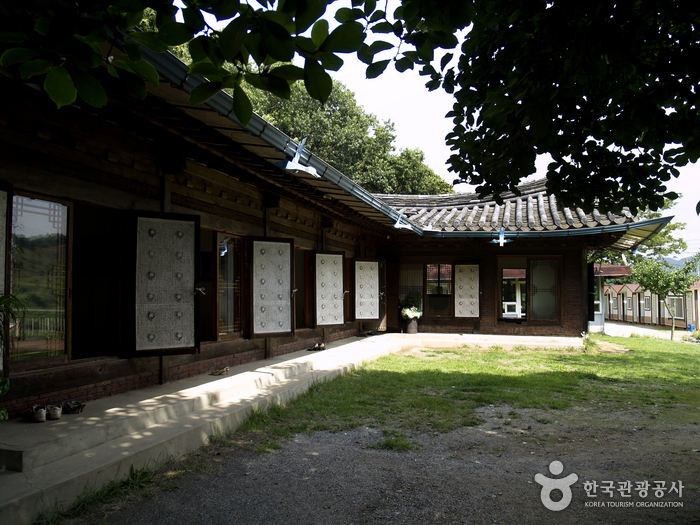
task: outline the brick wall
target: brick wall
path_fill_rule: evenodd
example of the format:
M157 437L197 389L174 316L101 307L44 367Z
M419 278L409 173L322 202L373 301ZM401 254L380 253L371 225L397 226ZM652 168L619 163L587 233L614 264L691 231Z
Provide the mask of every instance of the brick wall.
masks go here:
M26 396L14 399L5 399L0 402L0 407L7 408L10 418L17 418L31 413L33 405L59 404L69 400L85 402L159 384L159 370L150 371L59 390L54 390L36 395ZM211 372L224 367L232 367L264 359L264 348L254 348L221 356L170 366L170 380L174 381ZM273 347L270 355L274 357L309 348L316 343L322 342L322 336L315 334L314 336L283 343ZM359 332L355 327L332 333L327 337L329 342L356 336Z
M55 390L35 395L0 402L0 407L7 408L10 418L16 418L31 413L33 405L59 404L69 400L84 402L157 385L159 381L159 371L150 371L138 374L60 390Z

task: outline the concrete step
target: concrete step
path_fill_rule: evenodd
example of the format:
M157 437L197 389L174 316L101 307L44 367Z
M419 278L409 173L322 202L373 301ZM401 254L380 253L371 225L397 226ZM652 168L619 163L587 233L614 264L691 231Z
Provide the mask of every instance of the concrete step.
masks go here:
M171 458L193 451L207 443L210 436L237 428L251 410L272 403L284 403L298 396L315 383L333 378L364 362L391 352L394 345L376 338L347 344L316 353L299 352L297 357L180 390L175 384L167 385L173 392L126 403L117 403L118 396L89 403L90 413L63 416L60 420L43 423L17 423L20 432L14 434L14 441L0 429L0 440L5 450L14 450L22 453L22 472L6 469L0 473L0 523L24 524L32 522L41 512L67 508L82 494L128 476L131 469L154 468ZM102 409L101 405L110 403L115 406ZM19 443L23 437L30 438L26 444ZM49 425L64 422L62 427Z
M257 371L240 373L173 393L142 400L101 411L99 405L90 407L81 414L73 415L65 414L61 419L45 422L55 428L55 432L45 432L33 422L13 422L9 424L24 425L27 434L17 443L0 443L0 463L5 469L25 472L92 448L109 441L182 417L195 411L207 409L248 392L263 388L288 377L292 377L311 371L310 363L299 362L285 365L280 369L270 367L262 368Z
M238 367L225 377L200 376L90 402L81 415L64 415L61 419L44 423L13 421L0 425L0 459L6 462L15 462L16 470L0 470L0 523L24 524L33 522L40 512L67 508L88 491L98 489L112 481L120 481L129 475L131 469L154 468L171 458L193 451L207 443L210 436L236 429L253 409L272 403L284 403L298 396L315 383L333 378L366 362L410 347L446 348L474 344L490 346L528 345L528 338L515 337L511 340L438 334L388 334L329 344L326 351L314 352L303 351L269 360ZM556 346L582 346L579 339L559 339ZM532 346L550 346L541 338L531 338Z
M244 421L251 409L264 407L269 403L284 403L297 396L316 382L333 377L339 373L327 372L309 372L267 386L258 392L249 392L246 397L232 398L227 401L200 411L193 411L149 427L99 444L24 472L5 471L0 473L0 483L3 501L0 505L0 523L31 523L40 512L66 508L79 497L89 491L102 487L112 481L127 478L131 469L155 468L169 459L193 451L206 444L210 436L223 433L230 429L235 429Z

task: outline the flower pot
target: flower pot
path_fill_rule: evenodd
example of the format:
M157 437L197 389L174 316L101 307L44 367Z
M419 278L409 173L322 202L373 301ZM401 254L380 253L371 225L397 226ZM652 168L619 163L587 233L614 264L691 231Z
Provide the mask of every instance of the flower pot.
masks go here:
M406 333L411 334L417 334L418 332L418 328L417 319L408 319L407 322Z

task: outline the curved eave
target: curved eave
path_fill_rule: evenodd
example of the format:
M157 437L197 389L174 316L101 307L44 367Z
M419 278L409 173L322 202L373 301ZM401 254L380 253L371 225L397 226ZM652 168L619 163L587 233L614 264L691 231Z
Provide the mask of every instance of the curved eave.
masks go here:
M374 196L336 169L306 149L301 154L297 164L313 169L307 171L300 169L287 169L287 171L325 194L329 198L344 204L378 224L390 228L402 215ZM271 163L277 163L285 158L293 158L299 149L299 144L281 131L256 114L252 115L250 122L244 127L237 119L232 111L232 99L227 93L221 91L208 100L203 105L233 124L241 131L245 130L246 134L235 137L241 144ZM189 94L196 86L209 82L201 76L188 74L188 67L178 59L169 53L156 53L142 46L144 56L171 85L176 86L184 92ZM421 234L421 229L414 225L409 225L416 234Z
M425 225L416 224L399 210L395 209L381 198L370 193L308 150L303 150L296 162L302 167L296 170L288 167L286 171L323 194L323 198L337 201L381 227L405 229L425 238L475 238L498 239L501 232L497 230L485 231L444 231L432 229L432 222ZM257 115L253 115L248 125L243 127L233 114L231 97L222 90L202 105L234 126L230 129L222 130L231 134L240 144L269 162L278 165L281 160L293 158L299 149L299 145L285 134ZM523 231L504 231L503 236L506 241L521 239L577 237L610 234L618 236L604 245L624 250L631 250L658 233L672 217L633 222L630 216L621 219L629 222L580 228L576 227ZM167 81L187 93L207 80L197 75L189 75L187 66L169 53L157 54L143 47L144 55ZM197 107L188 107L187 111L198 111Z
M673 217L664 217L618 225L612 225L584 228L573 228L562 230L551 230L516 232L503 232L503 236L507 242L521 239L550 238L561 238L587 236L605 234L623 234L610 247L623 250L633 250L642 243L656 235L667 224L671 221ZM457 231L449 232L425 230L421 230L421 235L428 238L482 238L494 240L498 240L500 231Z

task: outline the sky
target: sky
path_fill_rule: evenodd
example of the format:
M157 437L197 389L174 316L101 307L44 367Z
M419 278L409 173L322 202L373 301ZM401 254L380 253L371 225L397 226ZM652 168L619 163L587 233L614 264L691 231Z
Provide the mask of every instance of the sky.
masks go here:
M331 76L344 83L354 93L358 102L367 112L375 115L382 121L390 120L395 124L397 149L417 148L425 152L425 163L450 184L457 176L448 172L446 163L451 153L445 142L445 136L452 130L452 122L444 116L452 108L452 96L439 89L431 93L425 87L426 77L421 77L417 70L399 73L390 65L381 77L373 79L365 79L366 66L353 56L343 55L345 65ZM700 251L700 219L695 211L696 205L700 200L700 164L682 167L680 177L667 183L668 190L683 194L675 207L664 214L674 216L673 222L686 222L686 229L676 233L676 237L683 237L689 248L675 258L685 257ZM545 175L547 162L544 158L538 165L538 172L534 178ZM465 184L455 185L455 191L468 192L471 188Z

